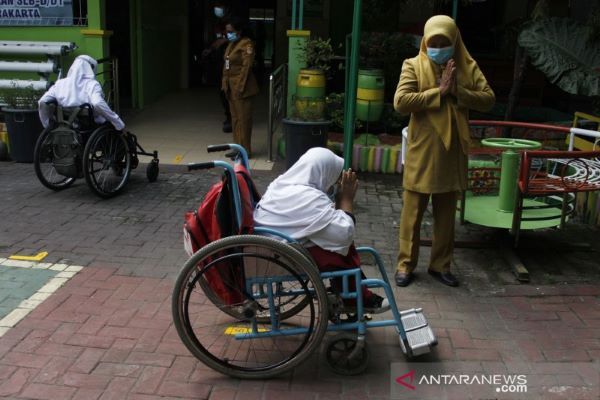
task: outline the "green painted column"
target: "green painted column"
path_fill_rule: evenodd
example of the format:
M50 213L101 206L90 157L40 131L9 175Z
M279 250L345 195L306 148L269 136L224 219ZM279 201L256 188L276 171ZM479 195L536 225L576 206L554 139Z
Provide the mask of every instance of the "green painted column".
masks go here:
M510 213L514 212L515 202L517 187L519 164L520 154L512 150L507 150L502 153L501 173L499 195L499 202L498 206L500 211Z
M344 168L347 169L352 165L352 160L355 122L358 75L361 26L362 0L355 0L354 5L353 28L351 44L350 65L350 69L347 76L348 80L346 90L346 96L344 128Z
M105 11L105 0L88 0L88 26L80 31L84 37L86 53L92 57L99 59L105 58L110 55L109 46L109 41L112 31L106 30ZM102 82L105 76L101 75L98 79Z
M103 29L105 26L105 0L88 0L88 29Z
M288 93L287 102L288 118L291 114L293 104L292 100L296 92L296 80L300 69L305 68L307 65L298 58L304 45L310 36L310 31L300 30L288 30L287 34L289 41L288 64Z

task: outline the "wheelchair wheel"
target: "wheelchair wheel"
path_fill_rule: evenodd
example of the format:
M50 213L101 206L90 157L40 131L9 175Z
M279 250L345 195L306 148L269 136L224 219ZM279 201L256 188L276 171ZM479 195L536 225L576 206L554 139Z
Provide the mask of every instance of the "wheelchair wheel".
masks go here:
M126 138L122 133L108 127L102 127L92 134L85 147L84 154L83 167L86 181L89 187L99 196L105 198L109 198L118 194L125 186L129 178L131 171L131 156Z
M318 349L327 328L327 295L318 271L302 254L288 245L273 239L254 235L241 235L218 240L204 247L193 255L183 267L177 279L172 300L172 312L176 329L185 346L199 359L208 366L220 372L234 377L262 379L277 376L293 369ZM283 314L292 309L299 310L296 314L283 321Z
M300 312L309 304L310 298L302 295L297 295L293 296L286 296L286 298L282 298L279 303L278 317L281 321L289 319ZM306 264L313 264L315 268L319 269L314 263L310 255L303 246L296 244L288 244L304 256ZM199 283L202 289L209 299L215 304L219 304L222 300L218 297L212 298L213 291L209 289L205 280L200 280ZM224 307L222 311L239 320L243 320L244 316L240 309L235 307ZM257 323L268 323L270 320L269 310L264 310L264 312L256 316Z
M150 183L154 182L157 180L159 172L159 162L157 159L153 159L148 165L146 171L147 178Z
M340 332L329 339L326 343L326 351L325 353L327 362L330 368L335 372L342 375L357 375L363 372L367 369L370 356L366 341L359 341L355 333L345 332Z
M58 173L54 166L54 154L52 146L50 134L51 130L48 128L42 132L37 141L34 150L34 167L36 175L42 184L51 190L58 191L62 190L70 186L75 182L75 178L63 176Z

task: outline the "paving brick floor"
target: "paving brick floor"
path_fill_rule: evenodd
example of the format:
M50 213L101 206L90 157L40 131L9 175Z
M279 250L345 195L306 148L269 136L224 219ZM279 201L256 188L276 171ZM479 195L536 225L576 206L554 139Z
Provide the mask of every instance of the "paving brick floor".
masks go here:
M397 337L391 329L370 330L368 337L372 355L368 371L359 377L342 377L331 373L317 355L288 376L268 381L239 381L222 376L198 363L183 346L172 327L169 298L175 276L186 258L181 245L182 213L197 206L201 197L218 176L213 173L188 173L181 167L163 168L158 182L150 185L137 170L123 195L107 201L96 198L82 182L63 192L55 193L40 186L29 164L0 163L0 258L16 253L31 255L48 250L47 261L81 265L85 268L0 339L0 398L97 399L209 398L214 399L390 399L390 362L408 367L397 343ZM418 361L474 363L481 369L501 367L509 371L526 371L538 385L556 389L543 398L596 398L600 352L600 266L598 229L570 223L565 231L553 230L525 234L519 254L531 272L531 284L518 285L504 261L502 251L495 247L457 248L452 266L462 282L456 290L438 284L425 273L430 249L422 246L415 282L407 288L395 290L400 308L423 307L440 341L435 353ZM399 176L362 175L357 199L358 243L379 249L391 275L397 248L397 225L402 204ZM493 231L469 225L457 227L458 240L492 244L498 239ZM275 176L273 172L254 175L262 191ZM431 235L431 215L426 213L422 237ZM496 398L475 392L473 398ZM367 276L375 276L374 268L366 267ZM466 391L449 398L467 398Z
M0 396L41 399L153 399L158 397L200 399L389 399L390 362L397 363L396 368L411 368L411 364L403 357L394 329L372 329L367 336L372 355L367 372L359 377L345 377L333 374L326 366L322 356L316 355L287 376L267 381L242 381L225 377L199 363L182 344L172 324L170 298L173 284L171 280L117 275L118 269L89 267L83 270L0 339ZM472 371L525 373L530 384L528 398L596 399L600 389L598 358L600 354L600 286L581 285L574 287L548 287L510 286L501 295L491 296L468 295L450 289L446 290L409 288L396 290L397 301L405 307L417 305L424 307L440 343L433 354L420 358L421 362L442 362L468 363ZM545 390L543 397L534 397L535 390ZM561 391L553 394L549 389L564 386Z

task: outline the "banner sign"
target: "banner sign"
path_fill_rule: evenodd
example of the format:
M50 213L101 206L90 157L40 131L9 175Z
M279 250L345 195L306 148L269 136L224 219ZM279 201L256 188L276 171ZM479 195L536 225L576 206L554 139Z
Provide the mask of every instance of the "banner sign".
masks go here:
M73 25L73 0L0 0L0 25L34 25L53 26L58 25L62 26L67 25Z

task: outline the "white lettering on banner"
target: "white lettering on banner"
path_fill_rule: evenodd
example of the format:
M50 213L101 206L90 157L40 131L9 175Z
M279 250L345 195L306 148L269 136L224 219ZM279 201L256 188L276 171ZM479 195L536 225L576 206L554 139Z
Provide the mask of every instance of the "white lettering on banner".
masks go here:
M37 19L41 18L40 11L36 8L25 8L21 9L0 9L0 18L13 19Z
M38 0L39 2L39 6L41 7L48 8L59 7L63 7L64 5L64 0Z
M0 6L9 6L15 8L31 8L35 7L50 8L57 8L65 6L65 0L0 0Z

